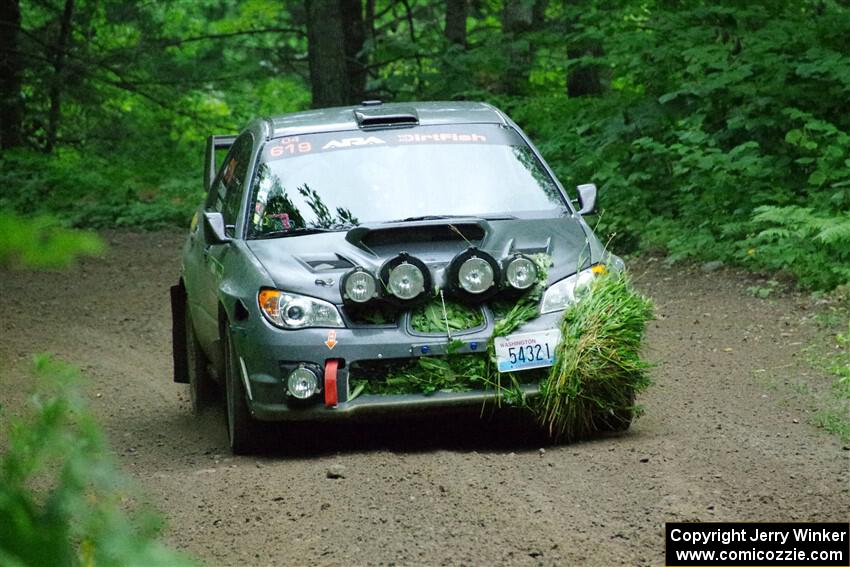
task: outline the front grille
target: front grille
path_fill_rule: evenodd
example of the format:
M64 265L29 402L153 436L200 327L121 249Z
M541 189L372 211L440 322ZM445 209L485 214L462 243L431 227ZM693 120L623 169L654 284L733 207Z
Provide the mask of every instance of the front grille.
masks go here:
M509 389L517 385L538 383L548 375L548 368L524 371L511 374L497 374L489 361L487 352L433 356L384 360L366 360L354 362L348 365L350 392L360 394L396 395L413 394L429 394L439 391L460 392L474 390L496 390L498 381L502 388Z

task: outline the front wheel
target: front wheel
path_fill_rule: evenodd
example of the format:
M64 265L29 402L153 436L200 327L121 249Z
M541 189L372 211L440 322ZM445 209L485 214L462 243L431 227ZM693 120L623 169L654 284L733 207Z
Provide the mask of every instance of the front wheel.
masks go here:
M246 454L251 452L255 447L257 431L257 424L251 416L247 403L245 391L241 377L241 366L227 326L223 334L225 380L226 414L230 447L234 454Z

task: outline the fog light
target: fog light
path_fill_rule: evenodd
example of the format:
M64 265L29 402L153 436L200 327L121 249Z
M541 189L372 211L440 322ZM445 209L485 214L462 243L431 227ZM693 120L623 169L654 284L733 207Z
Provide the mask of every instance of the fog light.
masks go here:
M458 275L460 286L466 291L473 294L478 294L482 293L491 287L494 282L494 270L486 260L478 257L472 257L462 263L459 269Z
M424 291L424 285L425 279L422 271L414 265L407 262L404 262L391 269L388 282L388 288L391 293L400 299L405 300L409 300L414 298Z
M359 268L347 275L343 285L345 297L350 300L359 303L367 302L375 296L377 291L377 284L375 279L370 273Z
M508 263L506 271L506 279L511 286L519 290L524 290L529 288L536 282L538 274L537 268L534 261L524 256L517 256Z
M318 390L318 377L314 371L302 366L292 371L288 378L288 391L294 397L300 399L306 399L314 395Z

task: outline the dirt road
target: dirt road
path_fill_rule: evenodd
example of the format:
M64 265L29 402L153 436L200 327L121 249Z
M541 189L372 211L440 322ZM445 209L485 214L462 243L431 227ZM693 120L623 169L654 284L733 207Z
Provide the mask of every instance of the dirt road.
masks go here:
M120 463L168 518L167 542L213 565L662 565L664 521L848 520L850 509L850 454L835 438L807 424L809 400L798 392L800 383L819 388L829 379L808 368L799 352L815 336L809 300L791 294L766 301L746 294L747 278L722 270L709 273L667 268L659 262L642 262L633 269L640 287L656 300L658 320L651 324L648 355L660 365L652 372L656 383L640 401L647 410L627 434L570 445L543 447L523 423L444 420L371 426L274 429L279 445L264 455L248 458L229 457L221 410L192 418L185 386L171 383L168 287L176 278L182 234L112 233L109 255L60 274L0 273L0 397L13 414L26 397L30 352L51 352L83 368L93 408L105 426ZM325 471L334 464L344 466L344 478L328 479Z

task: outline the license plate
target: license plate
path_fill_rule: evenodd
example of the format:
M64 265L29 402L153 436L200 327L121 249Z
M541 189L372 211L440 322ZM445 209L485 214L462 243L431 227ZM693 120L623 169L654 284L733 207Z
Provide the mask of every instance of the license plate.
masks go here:
M561 334L559 328L545 331L515 334L504 337L497 337L494 342L498 369L500 373L517 371L552 366L554 362L555 349L561 338Z

